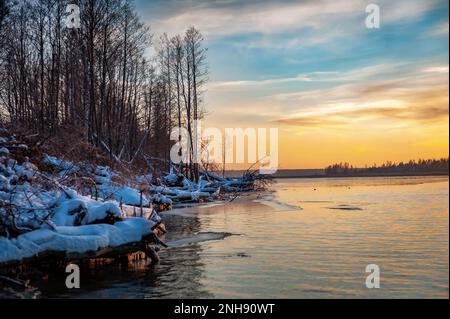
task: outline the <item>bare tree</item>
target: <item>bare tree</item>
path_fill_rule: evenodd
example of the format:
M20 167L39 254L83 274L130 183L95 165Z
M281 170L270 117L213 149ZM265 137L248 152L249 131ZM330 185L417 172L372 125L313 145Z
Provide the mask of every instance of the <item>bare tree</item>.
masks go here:
M147 153L168 159L171 147L170 134L172 128L186 126L191 138L189 149L181 151L188 153L187 174L198 181L199 175L198 164L194 163L194 122L202 116L202 87L207 79L206 52L200 32L193 27L188 29L184 35L171 38L164 34L157 43L157 53L154 59L148 61L146 51L152 44L152 37L148 28L141 22L131 1L121 0L81 0L77 1L81 12L81 28L66 28L64 23L65 9L70 0L25 0L18 2L0 0L0 89L0 108L3 122L17 123L42 134L55 134L61 127L69 126L84 132L86 141L105 150L112 159L132 161L141 153Z

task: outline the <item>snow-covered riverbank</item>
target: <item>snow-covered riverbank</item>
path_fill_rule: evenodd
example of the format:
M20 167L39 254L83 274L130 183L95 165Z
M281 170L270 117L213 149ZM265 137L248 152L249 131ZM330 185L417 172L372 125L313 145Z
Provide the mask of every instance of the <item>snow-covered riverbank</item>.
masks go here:
M142 241L154 232L165 231L158 228L161 222L161 218L158 213L162 210L171 209L174 203L186 202L193 203L218 200L226 193L234 193L252 189L254 182L251 178L227 179L203 171L199 182L190 181L174 166L165 174L157 178L151 174L138 176L126 176L105 166L72 161L45 154L39 156L23 141L3 130L0 135L0 265L7 265L31 259L35 260L50 253L62 253L68 261L74 256L90 256L94 253L106 248L112 248Z

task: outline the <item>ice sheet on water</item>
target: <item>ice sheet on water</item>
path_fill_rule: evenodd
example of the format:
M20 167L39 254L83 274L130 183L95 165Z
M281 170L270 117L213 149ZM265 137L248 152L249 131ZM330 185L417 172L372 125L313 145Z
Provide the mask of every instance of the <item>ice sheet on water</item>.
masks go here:
M199 233L194 235L190 237L172 241L171 241L166 244L170 247L178 247L192 244L202 242L216 240L221 240L225 238L233 235L233 234L225 232L201 232Z

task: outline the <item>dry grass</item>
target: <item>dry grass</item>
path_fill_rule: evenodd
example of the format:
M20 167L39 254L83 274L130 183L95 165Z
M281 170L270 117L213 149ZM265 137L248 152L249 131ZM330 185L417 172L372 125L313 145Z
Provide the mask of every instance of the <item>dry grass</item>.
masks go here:
M110 160L108 154L105 154L102 150L87 142L85 133L81 128L67 126L60 128L55 132L51 134L41 134L33 133L29 130L16 125L14 126L5 127L8 132L2 134L5 136L15 136L18 144L22 143L27 145L29 149L9 148L10 151L19 162L23 161L27 158L42 170L49 169L41 162L45 154L58 157L73 162L83 162L94 165L110 166L116 170L122 171L126 168L120 166L115 160ZM125 170L129 173L129 169Z

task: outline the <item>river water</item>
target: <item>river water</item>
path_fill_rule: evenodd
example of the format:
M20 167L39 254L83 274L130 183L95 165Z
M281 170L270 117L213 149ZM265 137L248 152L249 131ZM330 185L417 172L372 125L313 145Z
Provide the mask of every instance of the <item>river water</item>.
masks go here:
M139 261L120 266L113 264L82 271L80 289L66 290L63 276L51 277L41 290L41 297L106 298L372 298L448 298L449 294L449 184L448 177L363 177L355 178L278 179L266 193L246 194L226 203L221 202L177 209L163 214L169 231L165 239L172 247L160 252L161 262L155 265ZM380 270L380 288L367 289L365 282L368 275L365 271L368 264L377 264Z

